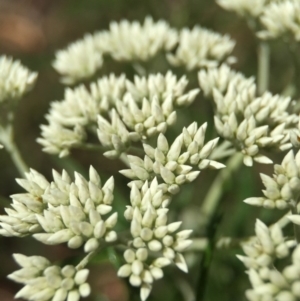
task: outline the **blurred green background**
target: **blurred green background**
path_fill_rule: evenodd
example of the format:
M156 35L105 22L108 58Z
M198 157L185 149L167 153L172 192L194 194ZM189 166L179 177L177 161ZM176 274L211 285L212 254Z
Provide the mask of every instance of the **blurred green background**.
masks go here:
M115 203L121 217L125 206L129 201L129 192L125 178L118 174L118 170L124 167L120 161L108 161L100 153L74 150L71 157L62 160L44 153L35 140L40 134L39 126L46 122L44 117L51 101L62 99L64 88L59 82L59 77L51 66L56 50L66 47L68 43L80 38L86 33L108 28L110 22L123 19L144 21L145 16L151 15L155 20L164 19L176 28L191 27L198 24L222 33L228 33L237 43L234 53L239 61L234 67L249 76L256 74L256 45L255 36L247 27L245 22L233 14L224 11L211 0L151 0L147 1L129 0L21 0L0 0L0 53L7 54L19 59L29 68L40 74L35 88L20 103L17 110L15 121L16 141L28 165L51 179L51 168L61 171L63 167L71 173L76 170L86 175L90 164L98 170L104 180L113 175L117 183ZM259 172L271 173L270 167L256 165L251 169L243 167L225 185L224 193L218 213L216 237L225 236L241 237L253 234L255 218L259 217L267 223L274 222L280 214L273 212L252 208L241 201L247 197L260 195L262 185L258 177ZM244 293L249 284L242 265L235 257L235 253L242 253L239 249L232 250L216 250L212 255L212 262L205 281L199 285L206 287L204 300L214 301L245 300ZM17 239L0 237L0 301L11 301L20 286L6 279L6 275L18 268L11 258L12 253L22 253L28 255L43 255L55 262L72 262L81 251L69 251L64 245L54 246L45 246L30 238ZM126 281L117 278L114 265L108 262L115 256L110 252L105 252L95 259L96 264L92 265L90 279L95 294L86 300L134 301L139 299L136 290L129 292ZM202 254L187 254L188 261L192 262L191 271L187 276L173 267L166 268L165 277L154 285L154 291L149 300L181 300L192 301L188 292L195 289ZM213 171L204 171L194 184L184 187L172 204L174 210L173 217L183 219L187 227L197 225L199 207L209 186L217 172ZM169 130L168 136L171 140L180 133L182 127L196 121L200 124L207 121L209 125L208 138L214 138L212 104L200 95L192 106L180 111L177 126ZM286 58L287 52L280 43L273 43L271 62L271 91L280 92L292 76L292 63ZM0 157L1 180L0 185L0 213L3 214L3 207L9 205L9 195L23 191L17 185L14 179L19 176L8 155L5 150L1 150ZM128 63L118 63L108 61L98 75L126 72L129 77L133 77L133 70ZM157 61L150 70L166 72L167 67ZM191 85L197 86L196 72L188 75ZM186 71L177 67L174 71L181 75ZM194 235L201 237L204 233L196 230ZM121 218L121 226L127 227L125 221Z

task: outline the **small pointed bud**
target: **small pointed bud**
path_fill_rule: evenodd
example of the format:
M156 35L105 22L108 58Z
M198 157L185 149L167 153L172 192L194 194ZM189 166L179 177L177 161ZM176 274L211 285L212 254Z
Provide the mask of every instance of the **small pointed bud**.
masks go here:
M132 271L131 270L131 264L126 264L122 266L121 266L118 271L117 275L120 277L125 278L130 276Z

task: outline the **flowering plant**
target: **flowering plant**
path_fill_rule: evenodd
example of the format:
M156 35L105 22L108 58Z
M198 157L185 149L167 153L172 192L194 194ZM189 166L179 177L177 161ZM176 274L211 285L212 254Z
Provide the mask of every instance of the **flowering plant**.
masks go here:
M164 277L167 266L172 265L187 273L201 256L199 277L194 289L192 284L187 285L192 296L188 298L184 288L183 293L188 300L202 300L204 289L199 286L205 273L205 264L213 250L238 246L245 254L236 255L245 266L251 287L245 294L249 301L300 301L300 216L298 212L300 192L300 151L294 150L300 147L300 124L297 99L297 79L279 95L269 92L269 75L270 39L281 39L294 50L299 40L300 22L298 17L299 1L255 1L255 5L246 0L218 0L218 4L226 10L233 11L246 20L257 37L258 49L258 77L248 77L233 68L238 58L232 54L236 42L228 35L223 35L199 26L177 30L164 21L155 21L149 16L141 23L124 20L111 23L108 29L89 34L56 53L53 66L60 75L62 83L66 85L63 100L52 102L38 141L44 152L58 156L62 160L71 155L73 148L100 152L110 160L121 160L118 170L127 182L126 204L120 209L114 202L118 183L112 175L104 184L100 176L101 171L90 165L88 177L76 171L73 178L66 170L53 171L51 181L35 170L27 167L14 141L13 118L19 99L33 88L37 75L10 57L0 57L0 143L9 154L22 176L15 180L26 192L11 195L12 203L0 217L0 235L8 237L31 237L46 245L66 244L69 249L79 249L81 255L75 264L57 265L42 256L14 254L14 259L21 268L7 277L24 285L15 297L35 301L75 301L90 295L92 289L88 283L89 267L94 257L110 248L118 259L117 276L128 279L129 286L138 287L140 300L145 301L155 289L155 281ZM215 227L224 184L242 165L253 167L255 163L273 165L274 175L260 174L265 189L260 197L246 196L245 204L284 212L268 226L257 218L251 238L217 237ZM216 176L205 196L199 200L199 222L192 222L189 228L172 207L185 186L195 185L200 173L208 174L211 168ZM177 125L184 111L201 97L211 101L214 109L214 124L189 119L173 140L168 132ZM133 79L125 73L118 75L111 73L86 84L103 66L108 58L130 63L135 71ZM160 55L169 63L166 73L149 73L146 67L153 58ZM285 226L293 223L294 231L290 236L284 234ZM275 164L273 153L284 154L281 164ZM120 211L126 220L121 222ZM184 72L178 77L178 68Z

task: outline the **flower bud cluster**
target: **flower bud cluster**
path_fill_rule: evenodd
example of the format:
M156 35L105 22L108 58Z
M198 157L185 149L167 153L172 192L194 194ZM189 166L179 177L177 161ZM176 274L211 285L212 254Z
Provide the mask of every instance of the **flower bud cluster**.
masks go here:
M43 147L43 151L53 154L57 154L61 157L68 156L71 148L83 143L87 136L86 132L92 125L96 128L97 118L98 114L106 114L110 109L114 107L117 99L122 98L126 90L125 86L126 80L124 75L117 77L112 74L107 77L103 77L96 82L90 83L89 91L85 86L81 85L74 89L69 88L65 90L64 101L52 101L50 110L46 117L49 123L48 125L42 125L42 138L36 139Z
M99 50L96 44L92 35L85 35L83 39L77 41L70 44L66 49L58 51L56 55L55 61L53 63L53 67L62 75L61 82L65 84L73 84L78 81L89 77L93 75L96 71L102 67L103 63L103 59L102 54Z
M244 89L248 89L253 86L254 80L253 76L247 79L241 72L237 72L230 68L227 64L223 63L220 67L216 68L210 68L206 70L204 69L200 70L198 74L198 79L199 85L203 92L206 97L212 97L215 89L219 91L221 94L225 95L229 87L229 85L234 86L237 91L241 91Z
M274 173L273 177L268 176L264 174L261 174L261 178L265 187L265 190L263 190L264 197L255 197L247 198L244 202L251 205L258 206L262 206L271 209L275 208L282 209L286 209L298 199L300 192L300 152L299 150L295 157L293 151L290 151L284 158L281 165L274 165Z
M105 77L90 85L90 91L82 85L73 90L68 88L65 93L65 100L58 102L53 102L49 113L46 117L50 124L41 126L43 136L37 140L43 147L44 151L54 154L58 153L60 157L66 156L70 153L70 148L82 145L87 137L87 131L95 132L98 124L98 137L102 145L107 149L106 156L112 158L118 156L130 146L131 142L144 139L160 133L164 133L169 125L173 125L176 120L175 106L185 106L191 104L199 92L199 89L193 89L185 92L188 82L185 76L179 79L170 71L164 76L159 74L142 77L136 76L133 82L126 79L123 74L119 77L112 75Z
M261 149L275 149L283 151L291 148L290 137L290 132L299 121L299 117L294 114L289 114L287 110L291 104L291 98L277 95L271 95L268 91L259 97L256 97L256 86L251 79L247 80L236 74L223 66L218 71L199 72L199 83L201 87L205 87L206 95L212 96L216 105L215 124L218 134L232 144L235 149L242 152L244 156L244 165L252 166L254 160L258 162L267 164L272 162L268 157L261 155ZM218 82L213 78L217 75L224 75L224 79L219 79L220 90L209 85ZM231 77L234 79L229 84L228 80Z
M118 110L120 113L122 119L128 128L132 130L140 136L139 140L148 138L159 133L166 133L167 127L173 125L176 121L177 116L175 111L173 107L173 102L171 94L170 96L166 98L164 102L160 105L158 98L155 96L150 100L143 98L141 110L133 99L130 95L126 100L126 102L120 101L117 104Z
M176 50L175 54L169 53L167 55L167 59L172 65L179 66L183 65L189 70L198 69L202 67L214 67L218 66L220 62L227 60L229 62L235 62L235 58L229 57L236 43L227 35L222 35L196 25L192 30L185 28L180 31L179 36L179 44Z
M111 124L104 118L100 115L98 115L98 127L97 131L99 140L103 146L109 150L105 152L104 151L104 155L109 158L116 158L130 146L131 141L135 141L139 140L139 135L135 132L129 132L118 114L115 109L112 109L111 114Z
M99 31L92 35L87 35L82 39L70 44L67 49L58 51L53 65L57 72L62 75L62 82L66 84L72 84L95 74L98 69L103 65L103 54L108 54L114 59L120 61L147 61L153 57L161 51L169 51L174 47L178 40L178 34L176 30L171 28L168 23L162 20L155 22L151 17L147 17L143 24L136 21L132 22L125 20L110 23L109 30Z
M6 215L0 215L0 235L7 236L15 236L19 237L40 231L41 227L37 221L36 214L42 214L44 208L43 199L43 195L50 184L45 178L44 176L32 169L27 173L25 175L27 179L16 179L17 183L25 189L28 193L20 193L11 196L12 202L11 208L5 208ZM63 176L67 174L64 171Z
M241 16L247 18L252 17L256 18L260 16L263 12L268 1L269 0L256 0L252 1L244 0L217 0L217 4L221 6L224 10L232 11Z
M263 39L271 39L285 37L283 36L292 37L296 41L300 41L300 17L299 19L300 11L300 2L297 0L287 0L283 1L270 1L271 3L265 7L264 11L260 18L261 23L265 29L259 32L258 36Z
M246 291L246 296L248 300L253 301L275 300L278 301L300 301L300 283L299 279L300 275L300 246L297 246L293 252L292 257L292 263L282 269L282 272L273 266L266 268L263 274L253 269L249 269L248 273L252 288Z
M131 222L130 230L133 240L129 243L130 247L125 251L124 256L126 263L119 269L118 274L121 277L129 277L129 281L131 285L141 287L140 295L142 300L146 300L151 291L153 281L163 277L163 273L162 268L172 263L176 264L178 268L185 272L188 270L184 257L181 253L189 247L192 241L188 239L193 230L185 230L177 232L182 222L168 223L168 208L166 208L170 202L169 198L161 189L155 177L150 184L146 181L140 190L133 182L130 196L131 206L128 206L124 214L126 219Z
M16 294L15 298L21 298L32 301L41 301L39 300L50 301L78 301L82 297L87 297L90 293L91 290L89 285L86 281L89 273L88 269L77 270L73 265L67 265L62 268L51 264L46 258L39 256L32 256L28 257L21 254L14 254L14 258L18 264L22 267L21 269L12 273L8 277L14 281L26 285Z
M143 24L136 21L130 22L127 20L121 20L119 23L115 22L111 22L108 31L104 31L104 35L100 37L99 41L107 53L112 56L113 59L120 61L147 61L153 57L161 51L167 51L172 49L178 41L178 35L177 31L171 28L167 22L160 20L156 22L150 17L146 17Z
M130 186L134 183L140 189L146 180L151 181L154 177L159 176L163 182L160 187L164 193L168 192L172 194L178 193L180 189L180 185L194 181L197 177L202 169L209 168L219 169L226 166L216 161L208 159L217 144L218 138L209 141L204 143L207 125L206 123L198 128L197 123L195 122L186 128L181 133L170 146L165 136L161 133L157 140L157 147L154 148L147 144L142 145L146 154L144 160L135 156L128 156L130 168L119 172L133 180L129 185ZM195 165L198 170L192 170Z
M86 133L83 127L79 124L72 127L67 127L55 121L51 121L48 125L42 125L40 126L43 138L38 138L37 141L39 143L43 146L43 151L52 154L58 154L60 158L67 157L70 153L70 149L82 144L82 143L86 138Z
M16 100L23 96L26 92L30 91L33 87L37 78L37 72L32 72L21 64L18 60L14 61L12 58L5 56L0 56L0 103L6 101L12 100Z
M19 185L26 189L27 193L16 194L12 196L13 201L12 205L13 209L6 209L7 215L0 216L1 225L0 234L7 236L22 236L34 233L33 236L38 240L46 244L58 244L67 242L70 248L77 248L84 244L84 251L89 252L95 250L103 239L107 242L115 241L117 238L116 232L112 230L117 221L117 213L113 213L105 221L103 217L112 211L114 181L111 177L101 188L101 181L99 176L93 167L90 168L90 181L85 180L80 174L75 173L75 182L72 182L68 174L64 171L60 174L53 170L53 175L54 181L50 183L40 174L32 170L26 175L27 179L21 179L17 180Z
M257 219L255 226L255 230L256 236L245 243L241 245L246 256L238 255L237 256L243 263L248 269L252 269L256 270L263 279L268 268L272 266L275 260L287 257L290 252L290 248L295 246L296 244L295 240L286 241L283 235L282 230L278 224L274 224L269 229L264 223Z
M146 77L134 76L133 83L129 80L126 81L126 88L128 93L132 95L133 99L141 103L144 98L153 99L153 97L157 97L160 104L166 101L168 97L172 96L173 106L186 106L192 103L199 92L199 89L193 89L186 92L185 91L187 87L188 83L187 77L185 75L178 79L176 75L169 70L165 75L159 73L155 74L150 74Z
M280 150L284 150L290 147L290 143L284 143L289 141L283 133L284 126L278 126L270 133L268 125L257 126L256 119L252 116L245 119L239 124L235 114L231 113L228 119L223 122L216 116L214 118L216 128L219 134L227 140L230 141L237 150L241 151L244 157L243 161L246 166L253 166L253 160L259 163L268 164L272 163L272 160L260 153L261 149L266 148L279 148Z

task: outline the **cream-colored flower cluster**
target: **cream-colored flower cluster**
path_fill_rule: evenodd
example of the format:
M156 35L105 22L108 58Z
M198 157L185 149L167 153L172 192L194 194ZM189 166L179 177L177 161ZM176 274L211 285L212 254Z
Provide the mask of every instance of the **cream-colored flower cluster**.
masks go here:
M294 204L298 200L300 192L300 150L295 157L293 151L290 151L284 158L281 165L274 165L274 173L273 178L261 173L261 178L265 187L265 190L263 190L264 197L252 197L244 200L245 203L256 206L262 206L266 208L271 208L285 209Z
M11 58L6 56L0 56L0 103L6 101L13 100L21 98L24 94L32 89L34 85L37 78L37 72L32 72L21 64L20 61L15 61Z
M99 69L100 69L103 63L103 59L101 51L99 51L92 35L86 35L83 39L75 42L69 45L66 50L61 50L57 51L55 60L53 63L53 67L60 73L62 77L61 81L65 84L72 84L78 81L89 77L93 75Z
M117 221L117 213L114 213L104 220L104 216L112 211L114 181L111 177L102 187L100 178L95 169L91 166L89 182L79 174L75 172L75 182L72 182L68 174L64 171L60 174L53 170L53 175L54 181L50 183L40 174L33 170L26 174L26 179L17 179L18 184L28 192L12 195L13 202L12 209L6 209L7 215L0 215L0 234L6 236L21 236L32 234L34 238L46 244L58 244L67 242L70 248L78 248L83 245L85 252L90 252L98 248L101 241L111 242L117 239L116 232L112 230Z
M204 143L207 125L206 123L198 128L197 123L195 122L188 127L183 129L182 133L174 141L170 146L164 134L160 134L157 140L157 147L155 148L147 144L143 144L145 155L144 160L135 156L128 156L130 165L130 169L122 170L119 172L134 181L129 183L129 187L134 184L140 189L145 181L151 181L154 177L159 176L163 182L160 186L164 193L168 192L172 194L178 193L181 185L194 181L197 177L202 169L209 168L218 169L226 167L221 163L208 158L216 146L219 138L217 138ZM193 170L194 167L199 170Z
M270 1L266 0L256 0L252 1L246 0L217 0L217 2L220 6L226 10L232 11L243 17L252 17L256 18L260 16L263 12L267 3Z
M297 0L284 0L286 1L273 2L266 6L260 18L260 20L264 28L263 30L258 33L258 36L263 39L271 39L283 37L290 37L296 41L300 41L300 2Z
M257 219L255 226L255 234L257 235L241 245L246 256L238 255L237 256L243 263L248 269L255 269L262 278L267 272L268 268L272 266L275 260L287 257L290 253L290 249L296 245L296 240L286 240L279 225L277 223L268 228L264 223Z
M115 104L117 99L122 98L126 90L125 85L126 77L122 75L118 77L113 74L103 77L96 82L91 83L89 89L82 85L72 89L69 88L65 90L64 101L52 101L50 110L46 118L50 124L41 126L42 132L42 138L36 139L43 147L43 151L53 154L58 154L62 157L67 156L71 148L82 143L86 137L86 130L89 129L93 132L96 132L97 126L97 114L106 114Z
M212 97L215 89L224 95L227 93L228 88L230 84L235 87L236 91L241 91L248 88L253 87L254 81L253 77L247 79L241 72L237 72L232 69L226 64L222 64L219 68L211 68L207 70L203 69L199 71L198 76L198 81L203 93L207 97Z
M173 48L177 42L178 38L177 35L177 31L171 28L168 23L162 20L155 22L151 17L147 17L143 24L136 21L130 22L127 20L123 20L118 23L113 21L109 26L109 30L105 32L103 36L100 35L99 43L105 47L106 52L112 56L115 60L124 61L146 61L155 56L160 51L167 51Z
M58 51L53 66L62 76L62 82L66 84L72 84L93 75L103 65L103 55L109 55L114 59L118 61L129 61L133 62L149 60L162 51L166 52L167 58L172 65L183 65L189 70L202 67L209 67L219 65L221 61L235 62L234 58L230 56L235 44L227 35L223 36L210 30L196 26L192 30L184 29L180 32L170 27L168 23L162 20L156 22L148 16L142 24L136 21L130 22L127 20L123 20L118 23L113 21L107 30L100 31L92 35L87 35L82 39L70 44L67 49ZM170 53L175 49L175 54Z
M62 75L62 81L66 84L71 84L88 77L92 76L103 65L103 54L108 54L116 60L124 61L145 61L150 59L160 51L167 51L172 49L178 41L176 30L170 28L166 21L161 20L156 22L148 16L142 24L136 21L132 22L125 20L118 22L112 22L109 27L109 30L100 31L92 35L87 35L82 39L70 44L66 50L61 50L56 53L56 57L53 63L54 68Z
M233 62L236 60L232 57L230 55L236 43L227 35L222 35L196 25L192 30L184 29L179 33L179 44L176 50L175 54L167 53L167 59L172 65L177 66L184 65L188 70L199 69L202 67L214 67L218 66L220 62L228 60L228 62Z
M163 277L163 272L162 268L174 262L182 271L187 272L188 270L184 257L181 253L189 247L192 241L188 239L193 230L188 230L178 231L181 225L181 222L168 223L168 218L167 214L169 210L167 207L170 202L169 197L163 194L163 190L160 187L156 178L149 183L147 180L140 189L133 183L131 187L130 201L131 205L126 207L125 218L131 222L130 230L133 240L129 243L129 247L124 253L125 264L119 269L118 274L121 277L129 277L130 284L134 286L141 287L140 294L142 301L146 300L150 293L154 281Z
M102 145L107 148L106 157L115 157L128 148L132 141L143 140L154 135L165 132L168 126L173 125L176 120L175 108L191 104L199 92L199 88L186 91L188 82L185 76L179 79L170 71L165 75L159 74L146 77L135 77L133 82L122 76L117 77L113 75L99 79L96 83L92 83L89 90L83 86L73 89L67 89L65 93L65 100L58 102L53 102L47 118L49 125L41 125L42 133L42 138L37 139L39 143L43 145L43 150L53 154L58 154L62 157L68 155L71 148L83 144L88 132L94 133L98 131L98 137Z
M295 283L300 274L299 275L300 269L296 267L298 259L294 260L299 252L299 246L293 253L293 264L284 268L282 273L274 266L275 262L279 259L287 258L291 252L290 250L297 245L296 240L287 240L284 236L278 222L268 228L264 223L257 219L255 226L255 230L256 236L252 238L247 242L242 244L243 251L245 252L246 256L237 255L237 256L243 263L248 270L247 272L253 288L246 291L246 296L249 301L262 301L266 300L279 301L284 301L291 300L296 301L298 296L297 291L299 284Z
M46 258L39 256L27 256L20 254L14 254L14 258L21 267L21 269L12 273L8 277L14 281L26 285L14 296L17 298L23 298L32 301L42 301L40 300L49 301L78 301L82 297L87 297L90 293L91 290L89 285L86 281L89 273L88 269L77 270L73 265L67 265L62 268L56 265L52 265Z
M252 166L254 160L260 163L273 163L269 158L261 154L261 150L266 149L278 149L282 151L286 150L292 147L290 140L290 130L295 128L299 121L299 117L295 114L289 114L288 110L291 105L291 99L288 97L284 97L266 92L260 97L256 97L256 86L252 79L246 79L241 75L232 71L226 66L222 66L218 69L199 72L199 85L205 92L205 94L212 97L215 103L215 125L219 135L231 143L235 149L242 152L244 156L244 165ZM216 75L220 75L219 79Z
M300 300L300 283L299 279L300 275L300 246L298 245L293 252L292 257L292 263L286 266L281 270L280 270L273 266L266 268L263 274L253 269L249 269L248 273L252 288L246 291L246 296L248 300L253 301L262 301L266 300L275 301L296 301Z

